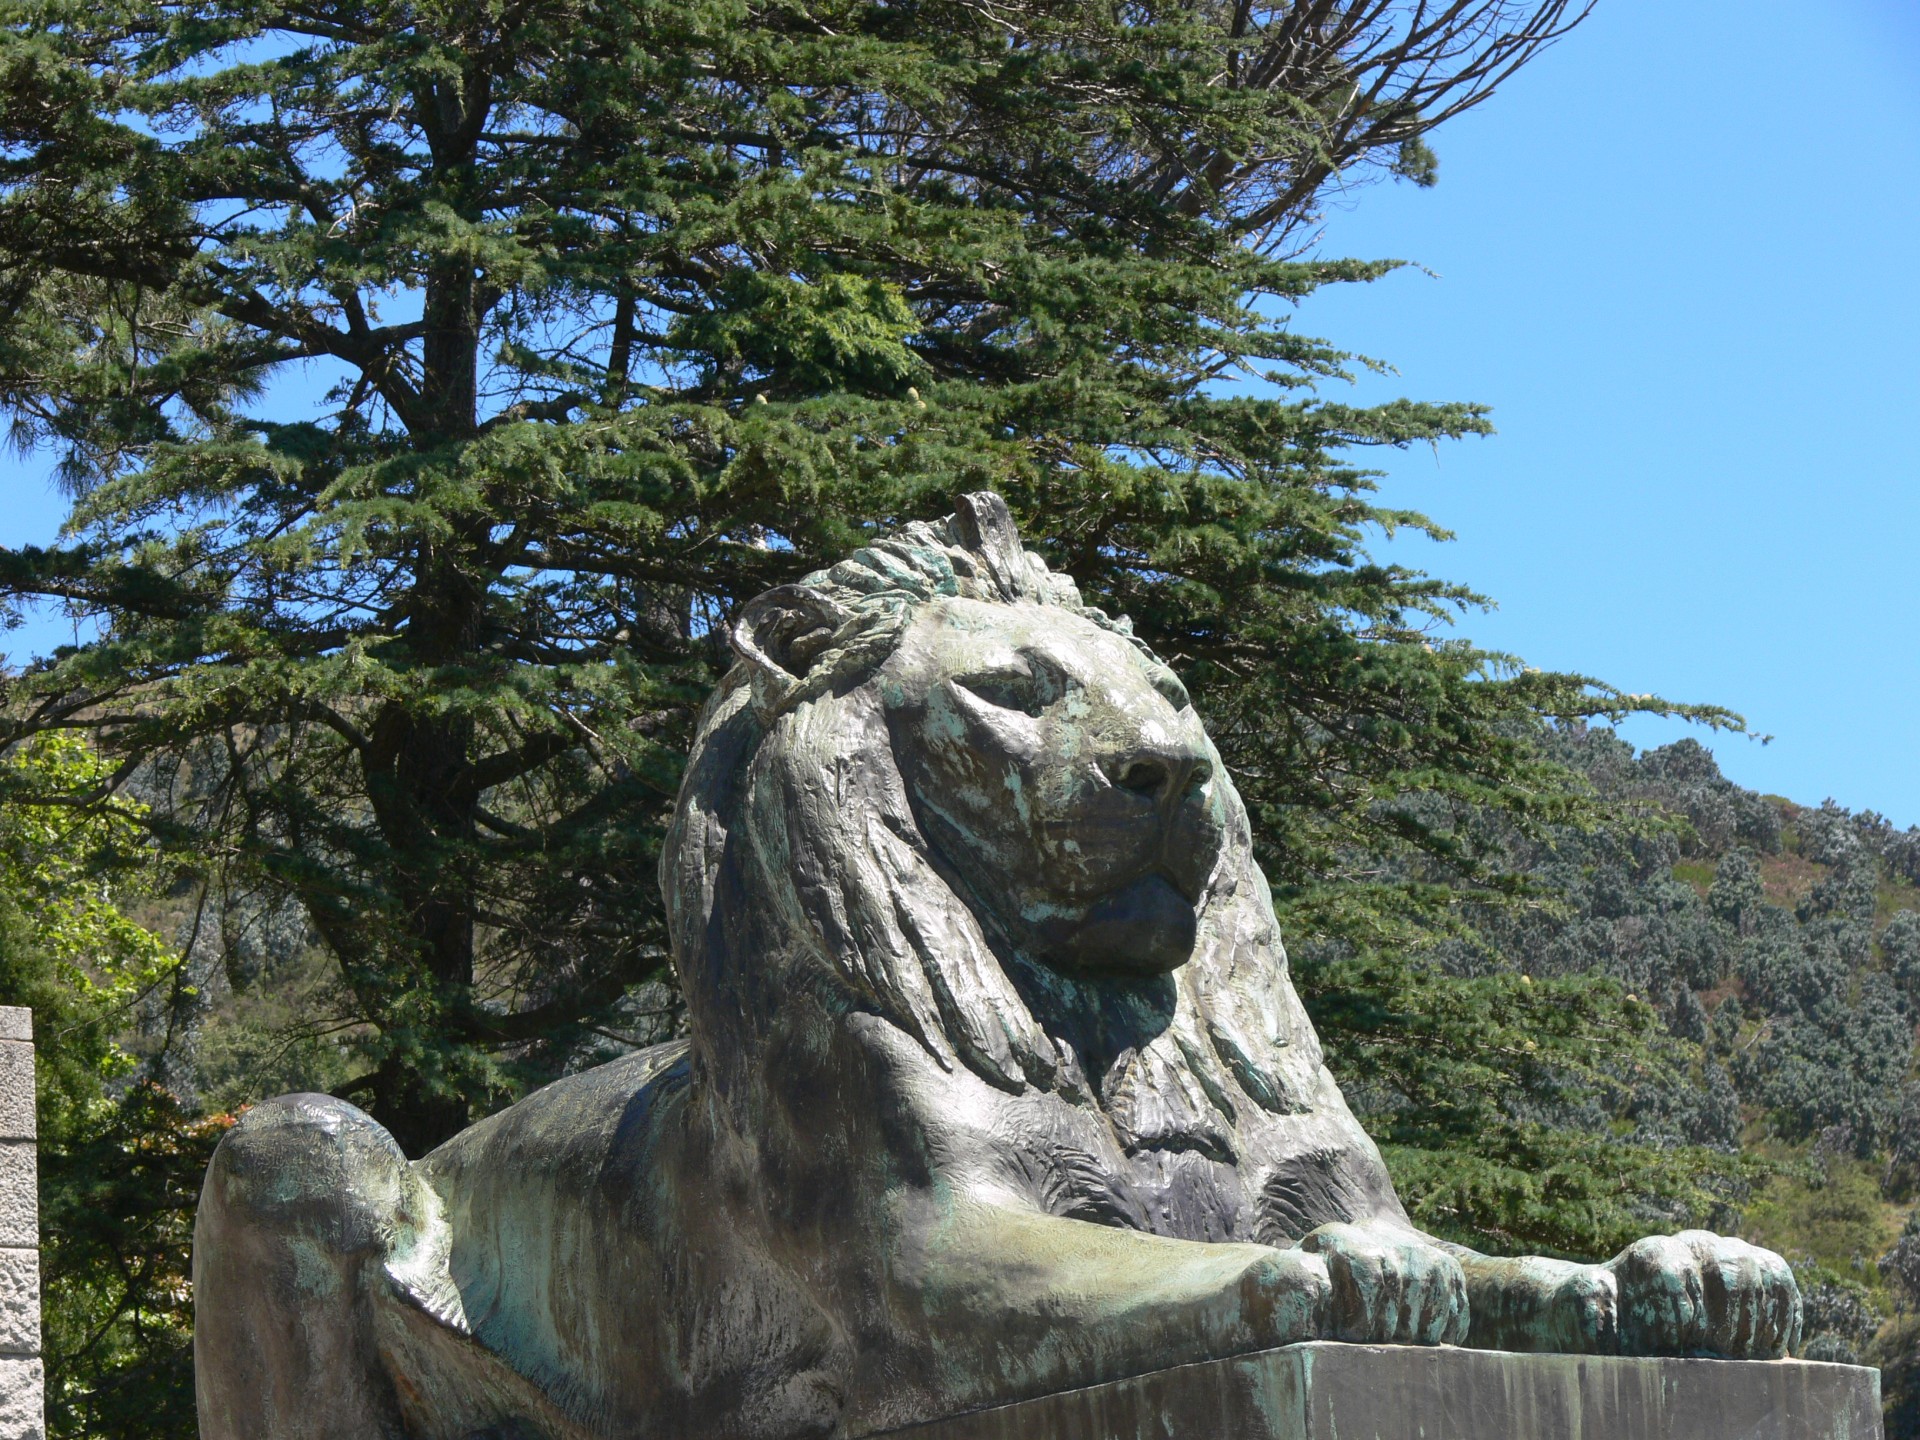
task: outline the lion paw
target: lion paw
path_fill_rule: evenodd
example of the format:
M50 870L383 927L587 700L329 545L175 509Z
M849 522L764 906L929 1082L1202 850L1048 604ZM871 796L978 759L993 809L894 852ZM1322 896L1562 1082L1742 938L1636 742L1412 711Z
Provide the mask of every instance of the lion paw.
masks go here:
M1609 1354L1618 1351L1619 1284L1611 1269L1598 1265L1574 1266L1554 1284L1547 1299L1545 1333L1551 1342L1548 1348L1561 1353Z
M1295 1249L1271 1251L1246 1269L1241 1278L1241 1312L1264 1348L1323 1338L1326 1333L1333 1289L1327 1266L1319 1256Z
M1392 1228L1335 1223L1320 1227L1301 1240L1301 1249L1324 1259L1332 1286L1327 1335L1345 1341L1396 1344L1459 1344L1467 1337L1469 1312L1465 1278L1459 1263L1450 1255L1410 1233Z
M1797 1342L1801 1324L1801 1299L1790 1269L1780 1256L1737 1239L1690 1230L1671 1237L1650 1237L1634 1243L1604 1267L1612 1273L1618 1288L1619 1352L1626 1355L1704 1354L1741 1359L1780 1358Z

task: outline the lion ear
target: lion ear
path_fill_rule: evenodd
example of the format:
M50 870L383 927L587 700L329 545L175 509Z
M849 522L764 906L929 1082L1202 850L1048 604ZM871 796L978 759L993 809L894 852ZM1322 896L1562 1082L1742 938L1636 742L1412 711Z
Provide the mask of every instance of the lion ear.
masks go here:
M1028 557L1005 499L995 492L983 491L960 496L952 522L961 544L983 565L997 590L997 598L1010 601L1034 598L1034 589Z
M773 589L748 602L739 613L731 632L731 644L738 655L777 680L792 681L804 676L813 662L823 653L849 617L846 611L815 589L790 584Z

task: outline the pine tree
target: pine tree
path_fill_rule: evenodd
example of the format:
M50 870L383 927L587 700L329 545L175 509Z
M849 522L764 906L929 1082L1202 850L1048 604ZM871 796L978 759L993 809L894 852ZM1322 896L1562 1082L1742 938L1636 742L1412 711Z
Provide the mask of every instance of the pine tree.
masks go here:
M1370 535L1430 522L1376 505L1356 452L1486 431L1471 404L1340 405L1315 392L1354 359L1293 329L1292 310L1322 285L1371 280L1390 265L1301 258L1324 184L1375 170L1433 180L1424 134L1491 90L1580 17L1568 0L1114 7L1084 0L642 0L631 4L12 0L0 96L0 393L22 442L54 448L74 506L58 546L0 551L0 596L70 607L94 637L7 677L6 739L84 731L115 769L65 800L85 808L136 786L152 836L211 897L284 896L329 955L362 1072L342 1085L418 1151L577 1055L595 1034L631 1034L634 996L666 967L653 863L692 716L725 660L724 626L741 600L843 554L877 526L946 512L958 491L998 487L1046 554L1186 673L1247 796L1290 929L1377 945L1455 900L1459 883L1512 886L1462 817L1491 808L1522 827L1579 821L1589 800L1531 738L1541 721L1671 707L1517 664L1436 633L1474 594L1367 556ZM332 387L313 413L290 413L273 387L300 366Z

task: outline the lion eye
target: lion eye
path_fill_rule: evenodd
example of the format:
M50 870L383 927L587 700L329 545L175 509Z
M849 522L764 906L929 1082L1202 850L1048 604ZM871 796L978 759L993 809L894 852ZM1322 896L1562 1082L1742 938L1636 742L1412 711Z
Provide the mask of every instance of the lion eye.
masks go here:
M1016 671L1004 671L959 679L960 686L983 701L1000 708L1017 711L1036 717L1043 712L1048 699L1045 686L1039 677L1029 673Z

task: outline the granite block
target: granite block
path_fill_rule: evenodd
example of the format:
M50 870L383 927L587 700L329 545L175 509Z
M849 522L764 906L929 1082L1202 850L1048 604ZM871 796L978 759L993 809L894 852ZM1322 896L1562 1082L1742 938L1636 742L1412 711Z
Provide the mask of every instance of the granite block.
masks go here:
M34 1047L29 1043L0 1040L0 1140L32 1139L37 1134L35 1096Z
M1533 1355L1437 1348L1371 1346L1316 1342L1220 1361L1184 1366L888 1432L910 1440L1882 1440L1878 1373L1861 1367L1795 1361L1751 1362Z
M0 1246L37 1248L39 1243L37 1200L37 1169L35 1144L28 1140L0 1141Z
M37 1249L0 1249L0 1356L35 1356L40 1354L40 1297Z
M44 1440L44 1411L43 1407L44 1373L40 1359L20 1358L0 1358L0 1440Z
M26 1042L30 1043L33 1038L31 1009L26 1007L0 1006L0 1040Z

